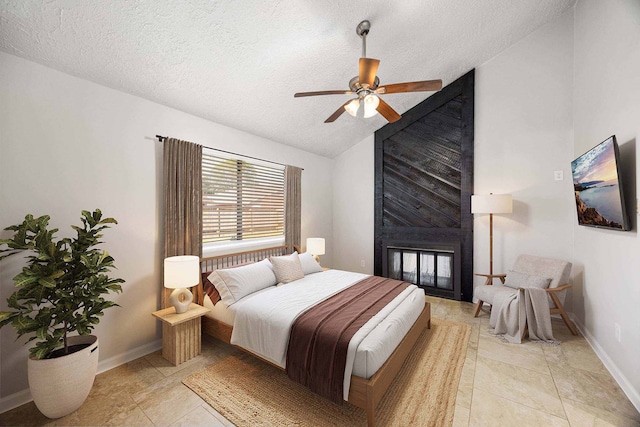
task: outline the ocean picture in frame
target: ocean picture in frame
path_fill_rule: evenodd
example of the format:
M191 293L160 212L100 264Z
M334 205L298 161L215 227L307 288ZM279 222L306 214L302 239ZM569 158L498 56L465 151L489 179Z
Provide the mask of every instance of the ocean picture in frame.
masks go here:
M619 171L619 154L615 134L577 158L571 163L578 220L580 225L606 228L618 230L629 230L629 224L626 212Z

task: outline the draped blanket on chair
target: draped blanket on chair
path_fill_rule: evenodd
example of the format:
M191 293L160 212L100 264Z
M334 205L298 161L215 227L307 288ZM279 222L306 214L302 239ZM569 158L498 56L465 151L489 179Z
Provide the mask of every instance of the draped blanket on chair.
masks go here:
M504 337L510 343L521 343L527 324L530 340L546 342L553 345L557 343L553 336L547 292L540 288L523 288L514 293L500 293L495 295L490 320L490 332Z

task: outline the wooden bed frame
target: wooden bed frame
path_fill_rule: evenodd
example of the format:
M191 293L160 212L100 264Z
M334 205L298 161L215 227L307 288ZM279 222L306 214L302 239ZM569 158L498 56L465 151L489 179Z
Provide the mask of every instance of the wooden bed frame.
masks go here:
M425 301L425 306L421 314L394 351L376 373L369 380L352 374L348 402L365 410L369 427L373 427L375 422L375 409L404 363L414 345L425 328L430 328L430 303ZM224 268L253 261L258 261L270 256L286 255L286 245L258 250L205 258L201 258L201 267L203 272ZM202 319L202 331L213 337L230 344L233 326L205 316ZM204 301L204 294L201 283L195 293L201 306ZM236 347L263 361L264 359L240 347ZM282 368L269 362L264 361L280 369Z

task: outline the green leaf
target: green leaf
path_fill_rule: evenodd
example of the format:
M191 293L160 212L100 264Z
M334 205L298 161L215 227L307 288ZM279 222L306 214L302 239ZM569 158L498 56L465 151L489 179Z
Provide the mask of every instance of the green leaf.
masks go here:
M7 300L8 305L10 308L19 309L18 292L14 292Z
M39 284L44 287L49 288L56 288L56 281L50 277L43 277L38 280L38 284Z
M0 328L5 325L11 322L12 320L19 313L13 312L0 312Z
M48 253L40 253L37 257L38 260L41 261L46 261L51 259L51 258Z
M46 339L48 330L47 328L39 328L36 332L36 336L37 338L42 340Z
M30 353L33 358L38 360L43 359L53 350L50 350L46 347L37 347L37 346L31 349L30 348Z
M63 276L66 273L62 270L57 270L59 271L56 271L52 274L49 277L55 280Z
M14 277L14 286L19 288L20 287L26 286L37 282L39 277L35 276L29 276L22 273L21 273Z
M38 322L31 318L25 315L23 315L14 317L12 321L12 325L20 335L27 334L25 333L35 332L38 328L40 326Z
M46 215L43 215L37 219L39 229L46 229L50 219L50 216Z
M110 307L117 306L117 303L110 301L106 301L102 304L101 309L102 309L101 311L105 309ZM100 314L102 314L101 312Z
M122 292L122 288L121 286L116 284L111 284L113 285L107 285L106 288L111 291L115 292L120 293Z

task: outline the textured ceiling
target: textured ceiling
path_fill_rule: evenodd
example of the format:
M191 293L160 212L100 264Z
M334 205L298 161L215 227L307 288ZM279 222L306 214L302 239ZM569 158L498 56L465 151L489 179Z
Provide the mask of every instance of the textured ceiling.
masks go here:
M445 85L482 63L573 6L576 0L406 0L389 1L289 0L276 1L242 0L152 0L144 1L0 0L0 50L97 83L160 103L207 119L328 157L335 157L387 123L378 115L371 119L355 118L344 113L333 125L323 123L349 96L340 95L294 99L293 94L300 91L347 89L349 79L356 75L361 51L361 40L354 31L362 19L371 20L372 28L367 40L367 55L382 60L378 73L382 84L441 78ZM432 93L387 94L383 98L401 114Z

